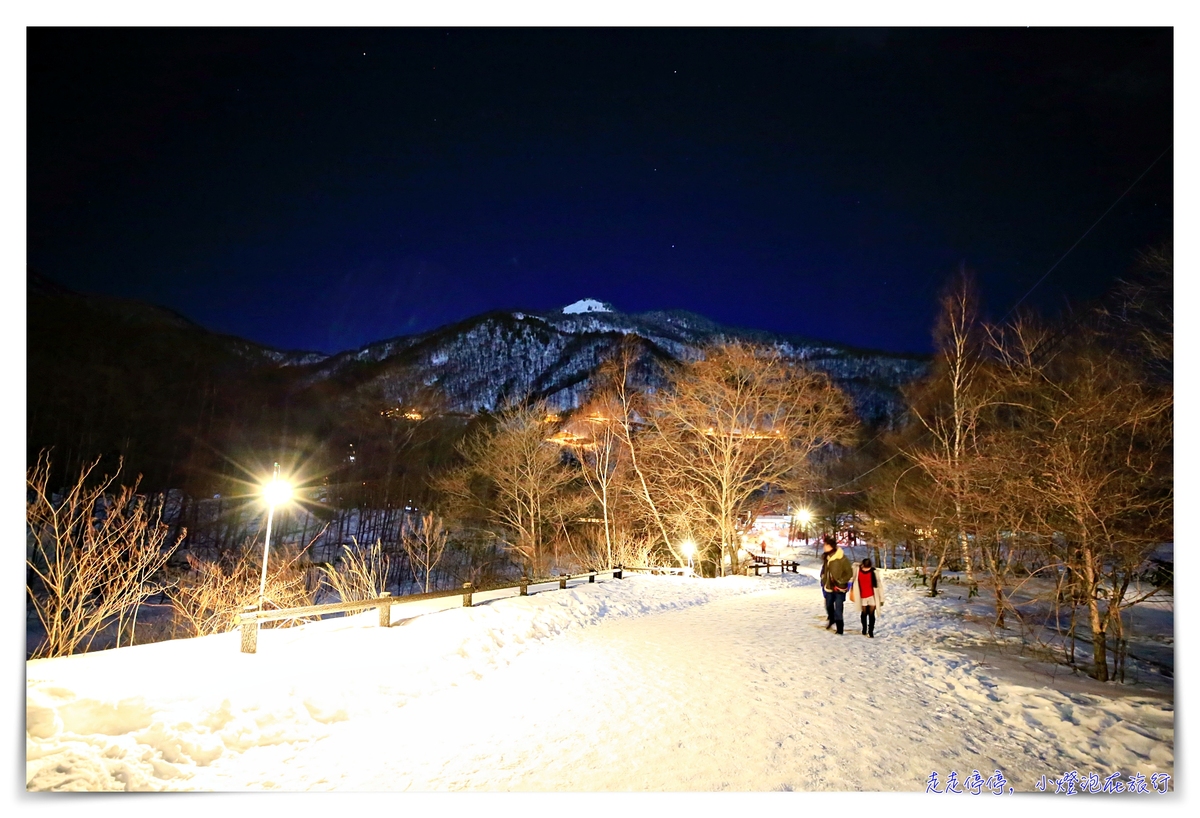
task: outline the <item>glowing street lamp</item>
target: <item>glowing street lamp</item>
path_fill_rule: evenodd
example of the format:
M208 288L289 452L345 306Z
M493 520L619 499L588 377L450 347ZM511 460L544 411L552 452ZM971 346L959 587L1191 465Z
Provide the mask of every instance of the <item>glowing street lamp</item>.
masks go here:
M801 533L807 545L808 540L807 529L809 524L812 520L812 515L811 511L805 508L800 508L795 513L795 519L799 524L801 529Z
M687 560L688 565L686 566L690 569L694 569L693 560L696 550L695 544L690 538L681 543L681 549Z
M273 513L276 506L285 504L291 499L293 492L292 486L286 481L279 478L279 464L275 462L272 480L263 484L262 489L263 500L268 505L268 514L264 545L264 552L260 585L259 610L263 610L265 599L265 588L269 551L269 546L273 521Z

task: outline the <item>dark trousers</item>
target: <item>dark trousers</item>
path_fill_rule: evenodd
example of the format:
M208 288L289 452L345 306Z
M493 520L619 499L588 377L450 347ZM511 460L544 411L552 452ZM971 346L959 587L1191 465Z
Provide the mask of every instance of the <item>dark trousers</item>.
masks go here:
M873 632L876 618L874 606L867 606L862 609L860 616L862 624L863 633L868 634L873 636Z
M844 626L843 617L843 608L846 592L842 591L828 591L826 595L826 608L828 621L836 625L836 630L838 634L843 633Z

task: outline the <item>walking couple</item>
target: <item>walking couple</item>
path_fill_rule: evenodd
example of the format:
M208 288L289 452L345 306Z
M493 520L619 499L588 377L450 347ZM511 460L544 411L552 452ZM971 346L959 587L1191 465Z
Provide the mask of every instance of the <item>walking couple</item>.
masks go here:
M820 579L825 600L828 623L826 629L836 627L836 634L843 634L843 608L847 593L859 608L863 635L873 638L876 610L883 605L883 587L870 559L864 559L861 564L852 564L832 535L824 535L823 544L822 566Z

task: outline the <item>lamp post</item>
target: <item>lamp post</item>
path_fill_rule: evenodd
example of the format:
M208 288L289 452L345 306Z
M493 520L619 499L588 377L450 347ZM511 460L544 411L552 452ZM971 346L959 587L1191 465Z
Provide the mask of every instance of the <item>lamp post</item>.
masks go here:
M804 539L807 548L808 543L807 528L812 519L812 514L807 508L801 508L796 511L795 518L799 524L801 529L801 535Z
M687 560L687 568L694 571L693 559L696 551L696 547L694 543L691 539L687 539L680 545L683 553Z
M292 497L292 486L279 478L279 464L275 462L272 480L262 485L262 496L268 507L268 514L264 545L264 552L260 585L260 591L258 607L261 612L265 601L265 588L269 551L269 546L272 528L274 508L287 502Z

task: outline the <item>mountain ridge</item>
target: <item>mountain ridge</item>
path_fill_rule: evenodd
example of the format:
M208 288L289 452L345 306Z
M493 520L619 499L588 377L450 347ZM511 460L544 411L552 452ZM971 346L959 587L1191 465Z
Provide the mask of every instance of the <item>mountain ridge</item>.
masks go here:
M398 336L334 354L273 349L240 337L213 332L175 312L140 301L76 293L29 270L27 296L27 456L32 463L42 449L56 448L63 470L70 472L99 455L146 475L148 485L173 485L192 474L201 486L211 475L228 473L230 452L257 458L263 451L300 446L314 453L366 433L371 417L389 416L397 407L422 408L451 417L493 412L515 402L538 399L566 412L585 401L597 369L630 337L636 339L635 387L662 387L664 364L698 357L706 345L734 340L768 345L782 355L824 372L848 394L859 418L869 427L898 426L905 410L902 387L927 371L928 357L866 350L763 331L727 327L683 309L627 313L617 311L493 310L419 334Z
M740 341L773 348L783 356L821 369L850 393L861 418L870 425L894 417L900 407L899 387L924 372L929 357L870 350L765 331L724 326L703 316L683 310L659 310L633 314L611 310L567 313L563 310L493 310L422 333L397 336L338 353L303 367L302 387L310 387L323 380L341 380L352 389L376 388L385 400L401 405L420 403L431 388L443 393L451 410L470 413L495 410L509 402L538 396L557 409L570 410L584 399L591 375L626 336L635 335L645 343L644 358L695 359L707 344Z
M540 397L556 409L569 410L584 400L591 376L627 335L644 341L643 360L694 359L709 344L736 341L770 347L785 357L824 371L851 395L860 418L869 425L895 421L901 402L899 388L924 372L930 357L906 353L893 353L752 328L727 326L682 308L626 313L595 299L586 298L555 310L495 309L420 333L394 336L335 353L276 349L238 336L214 332L175 311L139 300L77 293L29 269L28 294L41 300L64 299L95 314L97 321L117 320L156 331L170 330L176 339L189 336L243 359L249 367L289 370L287 392L294 395L326 381L354 392L373 391L390 404L430 403L432 394L440 392L443 409L470 414L498 409L511 402Z

